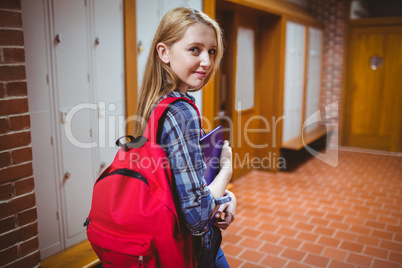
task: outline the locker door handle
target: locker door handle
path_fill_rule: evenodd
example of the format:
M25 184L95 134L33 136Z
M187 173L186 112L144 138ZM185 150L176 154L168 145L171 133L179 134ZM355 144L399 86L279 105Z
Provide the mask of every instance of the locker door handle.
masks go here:
M138 46L138 53L140 54L144 51L144 47L143 46L142 41L139 41Z
M60 44L62 40L62 37L60 33L58 34L57 34L55 38L56 42Z
M68 171L66 171L64 175L64 179L69 179L71 177L71 173Z

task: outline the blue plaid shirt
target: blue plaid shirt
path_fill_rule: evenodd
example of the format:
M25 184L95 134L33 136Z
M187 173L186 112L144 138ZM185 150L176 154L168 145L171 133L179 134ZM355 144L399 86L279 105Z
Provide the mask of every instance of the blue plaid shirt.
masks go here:
M208 225L212 216L214 208L218 205L228 202L232 199L228 195L220 198L214 198L206 184L203 174L206 166L203 160L201 147L199 141L201 133L205 134L204 130L201 128L198 113L189 103L182 101L174 103L167 113L161 137L161 146L164 148L170 163L175 180L178 201L187 226L191 234L196 236L205 235L208 231ZM195 99L191 96L176 90L165 95L163 98L170 97L184 97L189 99L195 103Z

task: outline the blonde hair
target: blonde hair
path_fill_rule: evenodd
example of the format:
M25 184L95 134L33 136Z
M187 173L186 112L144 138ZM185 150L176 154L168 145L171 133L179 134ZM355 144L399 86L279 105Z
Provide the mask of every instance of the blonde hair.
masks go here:
M188 27L197 23L201 23L214 29L216 36L217 46L212 70L205 79L201 87L196 89L189 89L189 91L197 91L206 85L213 75L218 67L219 62L223 55L223 41L221 29L216 21L212 19L204 13L198 10L190 8L184 8L182 7L173 9L166 13L161 21L154 37L147 61L141 86L141 92L137 107L137 116L141 121L134 121L134 136L138 136L142 135L151 112L155 104L166 94L176 89L180 85L180 80L170 67L170 66L162 61L159 56L156 48L158 43L164 43L167 47L171 47L175 43L182 39Z

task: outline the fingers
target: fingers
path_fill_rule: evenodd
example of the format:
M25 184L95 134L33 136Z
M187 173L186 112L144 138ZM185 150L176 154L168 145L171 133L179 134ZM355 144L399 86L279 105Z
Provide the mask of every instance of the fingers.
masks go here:
M215 222L215 226L216 226L221 229L224 230L226 230L229 226L230 225L225 222L221 222L217 221Z
M229 141L228 140L224 140L223 146L228 147L229 147Z
M228 203L226 203L220 206L218 212L216 216L218 219L215 223L216 226L223 230L227 229L230 225L235 219L234 207L232 203L230 202Z
M229 141L225 140L222 149L220 159L221 168L227 168L231 169L232 167L232 149L229 145Z
M235 216L234 218L234 214L230 213L225 213L224 223L225 221L227 224L231 224L234 220Z
M228 203L223 203L225 204L220 205L217 212L215 216L215 218L221 218L222 215L229 205Z
M215 222L215 225L221 229L226 230L234 220L234 215L230 213L225 213L224 216L224 218Z

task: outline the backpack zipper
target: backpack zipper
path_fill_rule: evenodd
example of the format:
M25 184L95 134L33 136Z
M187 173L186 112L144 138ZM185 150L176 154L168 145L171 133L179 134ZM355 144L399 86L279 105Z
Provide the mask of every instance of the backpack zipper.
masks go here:
M123 169L119 169L107 174L104 176L99 177L95 184L107 177L113 175L121 175L138 179L142 181L149 187L149 185L147 179L140 173L136 171L124 168Z
M139 268L141 268L141 267L143 263L143 256L139 256L138 260L139 264Z

